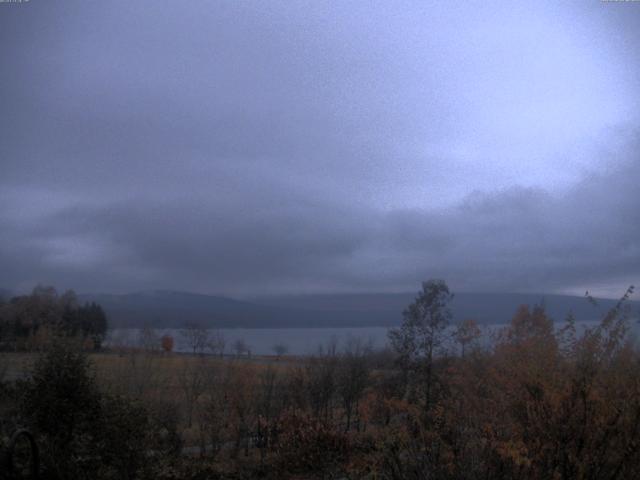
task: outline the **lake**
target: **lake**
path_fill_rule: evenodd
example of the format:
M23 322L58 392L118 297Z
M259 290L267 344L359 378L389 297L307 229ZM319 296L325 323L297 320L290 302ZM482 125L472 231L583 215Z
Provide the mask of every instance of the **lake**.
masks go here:
M370 341L373 347L377 349L382 348L386 345L388 329L383 327L367 327L365 328L301 328L235 329L216 329L224 338L226 346L225 353L233 353L233 346L236 341L241 340L247 345L253 355L274 355L273 345L281 344L286 346L289 354L300 355L307 355L316 353L321 345L325 347L333 342L337 342L338 349L345 345L352 337L366 342ZM106 344L117 343L132 346L136 345L140 329L114 329L109 336ZM179 352L189 352L190 348L180 329L157 329L156 333L160 336L167 334L173 337L175 342L174 351Z
M387 333L389 328L381 327L365 327L361 328L284 328L250 329L239 328L235 329L216 329L224 338L226 346L225 353L233 354L233 346L236 341L242 340L254 355L274 355L273 345L281 344L286 346L289 354L300 355L308 355L317 353L321 345L325 347L334 342L340 351L351 339L358 339L363 342L370 342L374 349L382 349L388 344ZM138 345L138 341L140 329L113 329L107 338L106 345L115 344L134 346ZM175 342L174 351L179 352L189 352L190 348L180 329L157 329L156 333L159 337L166 334L172 336ZM504 327L501 323L482 327L485 338L489 337L492 332ZM596 321L575 323L579 329L595 325ZM637 322L632 322L634 332L637 333ZM560 327L565 323L561 322L556 325Z

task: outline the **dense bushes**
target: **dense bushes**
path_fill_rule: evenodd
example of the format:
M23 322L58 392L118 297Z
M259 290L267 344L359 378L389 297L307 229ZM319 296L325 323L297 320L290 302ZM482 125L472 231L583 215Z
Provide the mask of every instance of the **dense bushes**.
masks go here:
M297 412L288 412L279 419L281 430L274 448L274 469L284 475L314 473L323 477L339 472L341 466L347 458L348 444L346 434L308 415Z
M416 374L412 382L434 381L437 398L417 397L411 403L419 407L416 415L407 414L404 428L392 435L382 451L392 460L394 452L403 459L401 471L398 463L381 462L382 470L388 478L487 478L491 477L527 479L548 478L631 478L640 468L640 456L637 451L640 440L640 355L626 335L628 320L622 311L626 294L622 302L597 326L578 334L573 319L569 318L565 327L554 332L553 324L541 307L518 309L510 325L500 331L491 349L473 352L463 358L443 357L434 362L432 376ZM427 357L418 357L416 363L427 362Z

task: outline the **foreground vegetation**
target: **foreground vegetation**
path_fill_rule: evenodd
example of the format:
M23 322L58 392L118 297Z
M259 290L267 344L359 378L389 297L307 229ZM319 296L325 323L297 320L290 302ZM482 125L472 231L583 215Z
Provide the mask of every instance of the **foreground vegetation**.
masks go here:
M640 468L640 355L628 333L629 321L624 306L632 288L598 326L581 332L570 315L564 327L556 330L542 307L519 307L509 325L495 335L490 346L479 341L480 331L471 320L458 325L454 338L459 348L452 353L446 327L452 319L447 307L451 296L444 282L426 282L416 301L405 310L403 326L390 332L391 352L375 352L356 339L340 349L333 345L311 358L262 361L134 350L86 355L81 342L66 336L53 338L37 356L23 358L32 374L24 378L9 377L1 384L1 417L5 434L20 423L35 433L42 450L42 470L47 478L116 478L183 479L228 478L512 479L601 479L632 478Z

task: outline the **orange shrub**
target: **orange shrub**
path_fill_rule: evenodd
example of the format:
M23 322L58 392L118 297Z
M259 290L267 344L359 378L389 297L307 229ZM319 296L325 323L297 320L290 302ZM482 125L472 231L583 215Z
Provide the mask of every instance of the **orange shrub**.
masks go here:
M161 346L163 350L163 351L168 353L173 351L174 345L174 340L172 336L168 335L163 335L161 339Z

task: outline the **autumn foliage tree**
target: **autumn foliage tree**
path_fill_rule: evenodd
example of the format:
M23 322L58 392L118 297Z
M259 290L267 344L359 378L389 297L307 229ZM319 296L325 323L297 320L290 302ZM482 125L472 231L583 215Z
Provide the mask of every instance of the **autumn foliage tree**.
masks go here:
M161 337L161 346L162 350L166 353L170 353L173 351L174 345L174 340L172 336L166 334Z

